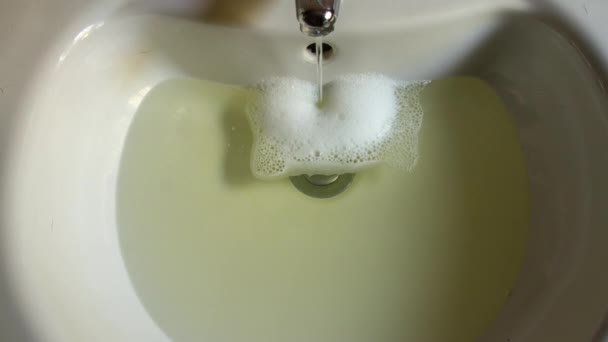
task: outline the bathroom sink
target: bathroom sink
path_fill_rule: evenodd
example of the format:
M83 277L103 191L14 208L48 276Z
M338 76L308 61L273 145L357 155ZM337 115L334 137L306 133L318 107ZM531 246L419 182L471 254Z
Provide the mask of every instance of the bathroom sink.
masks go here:
M79 4L64 31L50 32L57 41L35 57L27 57L17 68L35 65L14 90L0 81L0 108L6 109L1 122L1 241L0 320L2 340L37 341L168 341L175 337L149 308L134 282L123 257L128 253L121 244L118 196L124 152L132 125L147 96L172 81L197 79L247 87L268 76L289 76L312 81L314 66L307 57L305 47L313 41L299 33L291 8L283 3L267 14L267 18L281 18L274 28L271 20L250 24L253 28L229 27L220 22L175 14L153 2L109 5L101 10L88 3ZM513 118L526 158L530 196L530 233L524 265L513 291L496 319L484 331L480 341L590 341L597 337L608 307L608 277L604 264L608 257L608 213L603 209L608 200L608 153L608 100L599 57L585 54L564 27L532 11L526 2L506 1L493 7L473 0L461 9L446 7L443 13L437 12L440 0L419 9L422 19L406 21L393 13L410 7L398 4L384 25L360 24L365 8L364 1L343 4L344 30L339 23L335 32L324 40L336 50L324 69L326 81L347 73L377 72L399 80L429 80L464 75L481 78L496 90ZM201 336L188 336L183 340L200 340ZM48 14L57 21L62 14ZM194 5L184 0L183 8Z

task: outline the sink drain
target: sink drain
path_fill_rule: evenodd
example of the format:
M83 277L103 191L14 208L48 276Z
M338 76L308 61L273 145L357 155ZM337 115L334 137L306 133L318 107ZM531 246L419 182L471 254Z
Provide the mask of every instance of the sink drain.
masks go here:
M354 179L354 174L344 174L340 175L331 175L333 176L315 175L310 176L305 175L290 177L291 182L299 191L308 196L316 198L330 198L336 196L345 191Z

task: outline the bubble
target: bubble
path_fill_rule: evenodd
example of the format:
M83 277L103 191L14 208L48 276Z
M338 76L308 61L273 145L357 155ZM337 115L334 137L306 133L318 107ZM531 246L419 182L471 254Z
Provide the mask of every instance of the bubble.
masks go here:
M420 101L420 93L429 82L399 82L378 74L344 75L326 86L324 104L319 107L316 100L317 90L313 83L291 78L271 78L260 82L252 89L253 95L247 110L254 137L251 162L251 167L255 176L262 179L277 178L305 174L325 174L355 172L371 165L382 163L408 171L413 169L418 158L418 134L422 125L423 113Z

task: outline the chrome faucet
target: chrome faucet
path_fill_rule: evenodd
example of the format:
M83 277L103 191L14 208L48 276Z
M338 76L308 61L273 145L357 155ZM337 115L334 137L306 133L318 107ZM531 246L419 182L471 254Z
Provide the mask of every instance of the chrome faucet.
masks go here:
M321 37L327 35L333 31L339 10L340 0L296 0L296 5L297 17L300 24L300 29L302 33L312 37Z

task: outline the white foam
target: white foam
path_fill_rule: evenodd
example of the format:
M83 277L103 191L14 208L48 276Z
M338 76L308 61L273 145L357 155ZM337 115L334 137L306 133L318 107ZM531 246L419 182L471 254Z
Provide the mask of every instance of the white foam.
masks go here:
M354 172L381 162L406 170L411 170L415 165L418 155L417 141L423 115L419 99L420 93L428 82L399 82L378 74L359 74L343 76L324 86L324 102L319 107L316 102L317 92L314 83L291 78L271 78L258 83L248 107L248 114L254 136L251 165L254 176L264 179L277 178L305 174L322 174L327 175Z

